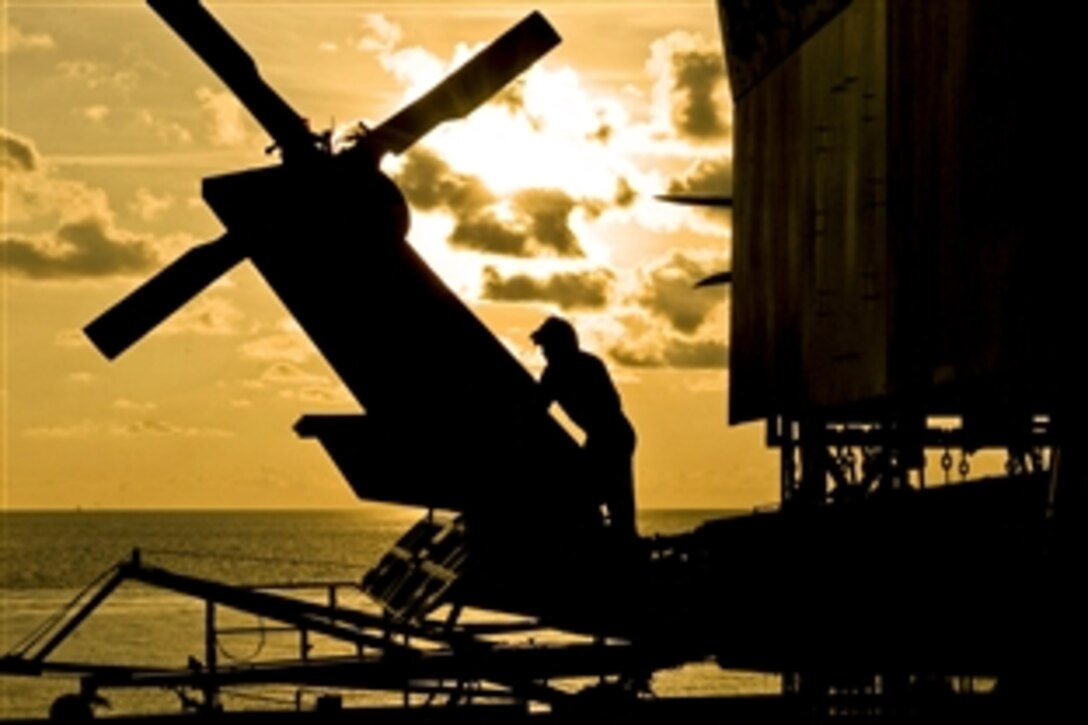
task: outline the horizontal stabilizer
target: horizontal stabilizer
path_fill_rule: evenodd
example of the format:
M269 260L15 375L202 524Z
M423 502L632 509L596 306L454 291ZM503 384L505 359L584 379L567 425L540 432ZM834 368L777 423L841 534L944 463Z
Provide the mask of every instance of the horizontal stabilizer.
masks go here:
M455 450L442 450L442 440L427 438L428 455L406 455L402 453L410 434L407 430L399 434L385 426L376 424L365 415L304 415L296 424L294 430L302 438L317 438L360 499L431 508L438 508L461 511L465 508L465 491L449 474L457 468L452 464L457 455Z
M103 355L112 360L143 337L201 291L240 262L245 256L241 246L228 235L217 240L192 248L84 328L84 332Z

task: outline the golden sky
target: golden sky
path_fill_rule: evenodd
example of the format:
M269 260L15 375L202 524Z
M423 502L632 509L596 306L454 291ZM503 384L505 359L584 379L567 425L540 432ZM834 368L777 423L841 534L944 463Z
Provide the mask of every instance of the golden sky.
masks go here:
M726 427L728 292L690 289L693 281L729 265L729 213L674 208L652 198L665 190L730 193L731 112L713 3L335 2L207 0L206 4L256 59L265 78L318 129L379 122L534 8L541 9L565 40L513 86L465 120L445 125L384 167L402 187L413 209L409 241L536 375L543 363L527 336L551 312L569 316L588 347L607 359L638 433L637 480L640 507L746 507L776 499L775 456L764 449L762 426ZM251 267L241 265L115 362L104 361L79 332L86 323L192 244L217 237L223 230L198 195L201 177L266 164L268 139L220 83L141 0L4 0L0 55L3 89L0 141L3 179L1 432L5 508L85 508L320 507L358 505L317 443L296 439L290 428L303 413L358 411L357 405ZM436 367L449 351L435 350Z

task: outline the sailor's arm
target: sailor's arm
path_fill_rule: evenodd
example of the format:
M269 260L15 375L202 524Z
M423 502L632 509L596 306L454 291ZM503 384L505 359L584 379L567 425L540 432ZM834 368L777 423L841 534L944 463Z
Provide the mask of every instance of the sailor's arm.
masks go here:
M554 380L550 372L550 368L546 367L542 373L540 378L536 386L536 399L537 405L545 410L549 409L552 403L555 401Z

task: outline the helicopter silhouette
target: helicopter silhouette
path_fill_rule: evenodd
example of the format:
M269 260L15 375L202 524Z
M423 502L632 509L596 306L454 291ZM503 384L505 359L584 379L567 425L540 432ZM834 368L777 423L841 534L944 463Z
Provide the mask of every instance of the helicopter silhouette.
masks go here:
M602 528L599 505L585 476L579 445L545 409L532 376L404 240L410 219L403 195L377 165L385 154L401 154L438 124L467 115L558 43L560 38L539 12L530 14L427 93L372 129L358 129L343 148L333 149L328 134L313 133L297 112L262 79L252 58L198 1L148 0L150 5L223 81L272 138L282 163L204 179L202 196L228 229L221 238L192 248L84 328L87 336L106 357L114 359L223 274L248 258L365 410L365 415L304 416L295 427L299 435L320 440L360 498L458 512L471 549L472 600L521 609L539 609L556 575L598 578L598 555L607 557L611 544Z

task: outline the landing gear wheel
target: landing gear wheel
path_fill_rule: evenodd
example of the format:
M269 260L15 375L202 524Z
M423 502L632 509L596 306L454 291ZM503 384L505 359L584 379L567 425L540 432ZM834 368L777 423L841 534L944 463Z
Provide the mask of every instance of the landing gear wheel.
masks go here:
M52 703L49 713L49 721L69 723L80 723L91 722L95 719L92 699L80 694L66 694L60 696Z

